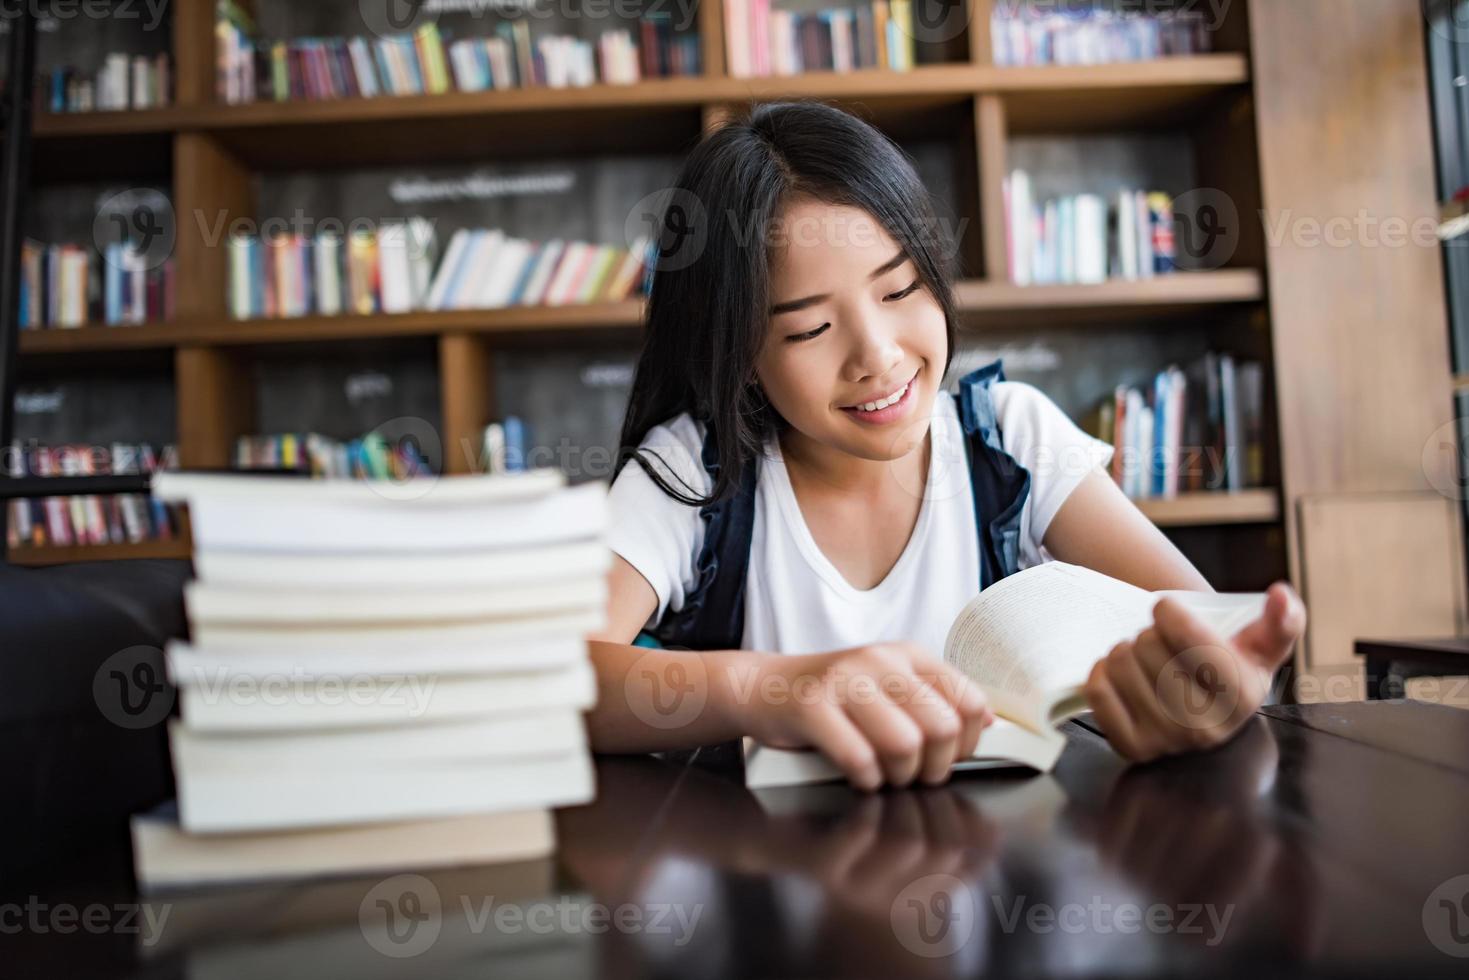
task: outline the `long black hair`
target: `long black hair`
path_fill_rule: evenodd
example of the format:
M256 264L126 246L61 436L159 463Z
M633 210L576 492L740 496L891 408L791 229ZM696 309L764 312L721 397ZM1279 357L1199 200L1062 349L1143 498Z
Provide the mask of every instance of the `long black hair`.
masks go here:
M948 338L945 374L953 355L957 317L952 278L955 248L907 154L876 128L839 108L813 101L767 103L751 108L702 140L691 152L664 203L643 343L622 428L614 478L630 457L636 460L664 492L686 504L700 507L735 492L742 469L786 423L764 397L757 383L756 362L767 330L769 305L768 230L787 202L798 197L861 209L878 221L914 262L920 279L944 311ZM650 429L686 411L705 423L717 446L719 467L709 495L701 498L688 485L676 490L639 447Z

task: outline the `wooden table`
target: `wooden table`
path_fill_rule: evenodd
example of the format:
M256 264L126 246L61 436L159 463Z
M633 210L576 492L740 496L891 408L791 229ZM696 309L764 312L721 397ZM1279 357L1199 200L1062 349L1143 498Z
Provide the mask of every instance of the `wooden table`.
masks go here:
M150 901L124 932L119 909L134 908L125 835L48 872L46 882L0 884L0 930L18 921L4 903L101 910L111 927L99 932L25 928L0 934L5 976L353 977L606 978L1077 976L1465 976L1469 942L1469 712L1411 701L1267 708L1227 747L1212 753L1129 769L1087 726L1068 725L1069 746L1050 777L998 772L963 774L944 788L860 795L836 785L751 794L735 781L645 758L600 759L598 802L559 813L557 858L482 869L242 890Z
M1455 676L1469 674L1469 636L1443 639L1360 639L1354 642L1354 653L1365 658L1366 695L1370 700L1403 698L1406 679L1423 676Z

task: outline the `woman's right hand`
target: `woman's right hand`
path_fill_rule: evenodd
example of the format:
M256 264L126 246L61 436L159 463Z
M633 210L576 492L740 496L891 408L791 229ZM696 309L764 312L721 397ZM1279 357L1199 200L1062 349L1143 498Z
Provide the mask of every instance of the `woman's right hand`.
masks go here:
M916 779L935 786L947 780L952 763L973 754L982 730L995 718L980 688L960 672L910 643L879 643L813 655L758 654L746 661L748 675L740 685L736 711L742 730L764 744L779 748L815 748L840 768L854 786L871 791L884 784L906 787Z

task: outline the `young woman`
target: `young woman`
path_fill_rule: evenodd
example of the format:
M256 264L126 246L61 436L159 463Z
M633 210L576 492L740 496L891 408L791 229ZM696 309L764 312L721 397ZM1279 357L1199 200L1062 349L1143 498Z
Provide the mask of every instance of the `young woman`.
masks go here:
M1112 449L1084 434L1036 388L1004 381L996 365L963 379L960 401L942 385L954 352L957 317L951 275L954 246L906 156L881 133L847 113L818 103L765 104L706 138L691 154L669 197L645 337L622 434L622 454L613 480L609 622L590 643L601 693L588 725L598 751L653 751L709 745L747 734L774 746L819 748L860 788L944 781L953 761L971 753L992 717L980 690L939 660L949 624L979 589L1020 568L1057 558L1148 588L1210 590L1204 578L1119 490L1104 470ZM1263 701L1270 677L1304 628L1305 610L1288 585L1275 584L1262 618L1234 637L1218 637L1175 602L1159 602L1154 625L1098 663L1086 686L1088 702L1115 749L1135 761L1210 746L1228 739ZM1169 661L1192 667L1176 697L1227 701L1227 710L1202 725L1182 716L1159 678Z

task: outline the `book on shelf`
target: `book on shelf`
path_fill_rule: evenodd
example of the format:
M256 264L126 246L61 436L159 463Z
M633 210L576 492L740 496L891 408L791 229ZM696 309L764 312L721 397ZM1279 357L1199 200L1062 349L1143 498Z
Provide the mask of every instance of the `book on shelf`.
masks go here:
M165 52L151 56L112 52L104 57L102 65L94 71L76 66L56 66L38 78L35 89L39 110L54 113L67 113L148 109L169 105L172 99L170 58Z
M478 309L616 301L629 298L644 290L652 240L640 237L630 248L558 239L539 241L513 237L499 229L457 229L440 257L433 224L419 217L404 221L385 223L376 230L356 229L345 237L332 233L277 233L264 238L236 235L229 240L228 304L233 319L343 314L405 313L416 310Z
M1037 200L1031 175L1017 168L1003 183L1010 279L1017 285L1082 283L1094 284L1113 279L1150 279L1176 270L1176 251L1171 198L1165 193L1123 189L1110 201L1100 195L1085 193L1044 201Z
M234 465L238 470L259 470L288 471L320 478L344 478L404 480L431 474L433 469L414 443L407 439L391 442L380 434L372 433L360 438L348 440L334 440L316 433L284 434L241 436L236 442Z
M527 469L528 449L526 426L519 417L510 415L499 421L488 423L483 433L480 459L475 462L478 471L488 473L518 472Z
M784 76L819 70L847 71L866 68L910 70L916 66L913 26L912 0L874 0L870 3L803 13L772 8L771 0L725 0L723 14L728 73L734 77Z
M1179 591L1149 592L1081 566L1054 561L1027 568L986 588L958 614L945 640L944 659L981 687L997 718L984 730L972 758L955 763L954 770L1025 766L1045 773L1053 768L1066 743L1058 725L1088 710L1082 688L1094 664L1114 647L1152 625L1154 605L1164 597L1174 597L1222 637L1229 637L1262 614L1266 596L1252 593L1226 594ZM815 751L770 748L745 740L746 784L754 789L841 779L839 769Z
M173 539L179 531L176 510L145 494L78 495L19 498L8 501L7 546L12 549L30 547L122 544ZM6 472L12 477L88 476L118 474L149 474L176 463L176 451L167 446L161 455L148 445L115 443L109 446L70 445L47 446L13 440L6 453Z
M179 691L180 716L168 728L178 809L134 818L133 842L143 890L518 860L544 856L554 848L550 808L589 802L595 789L583 714L597 696L585 636L605 622L605 487L569 488L559 470L402 482L415 492L397 496L382 481L314 480L223 474L159 474L155 494L189 506L195 546L195 578L185 589L190 640L170 642L164 654L169 678ZM463 535L488 524L490 533Z
M103 252L80 244L44 244L27 239L22 245L19 322L21 329L56 327L73 328L96 322L112 326L172 319L175 294L174 261L171 257L152 265L143 249L130 242L111 242Z
M1211 49L1211 29L1203 10L1164 10L1154 6L1144 10L1109 9L1104 5L1071 5L1059 10L1053 5L1031 5L1015 2L996 3L991 15L991 38L994 63L999 66L1049 65L1084 65L1147 60L1204 53Z
M1234 491L1264 484L1263 411L1264 365L1253 361L1238 363L1232 355L1209 352L1182 369L1175 364L1157 373L1146 387L1119 385L1111 398L1100 404L1085 426L1114 447L1110 473L1125 493L1133 499L1173 499L1181 492Z
M525 17L499 21L491 33L460 36L433 19L406 33L376 37L308 37L268 40L258 37L253 21L236 3L224 2L217 7L217 86L219 99L228 104L268 101L320 100L544 87L579 87L597 83L626 84L648 77L695 75L700 72L698 40L695 34L674 31L670 11L649 12L632 25L602 31L595 42L568 34L534 35Z

